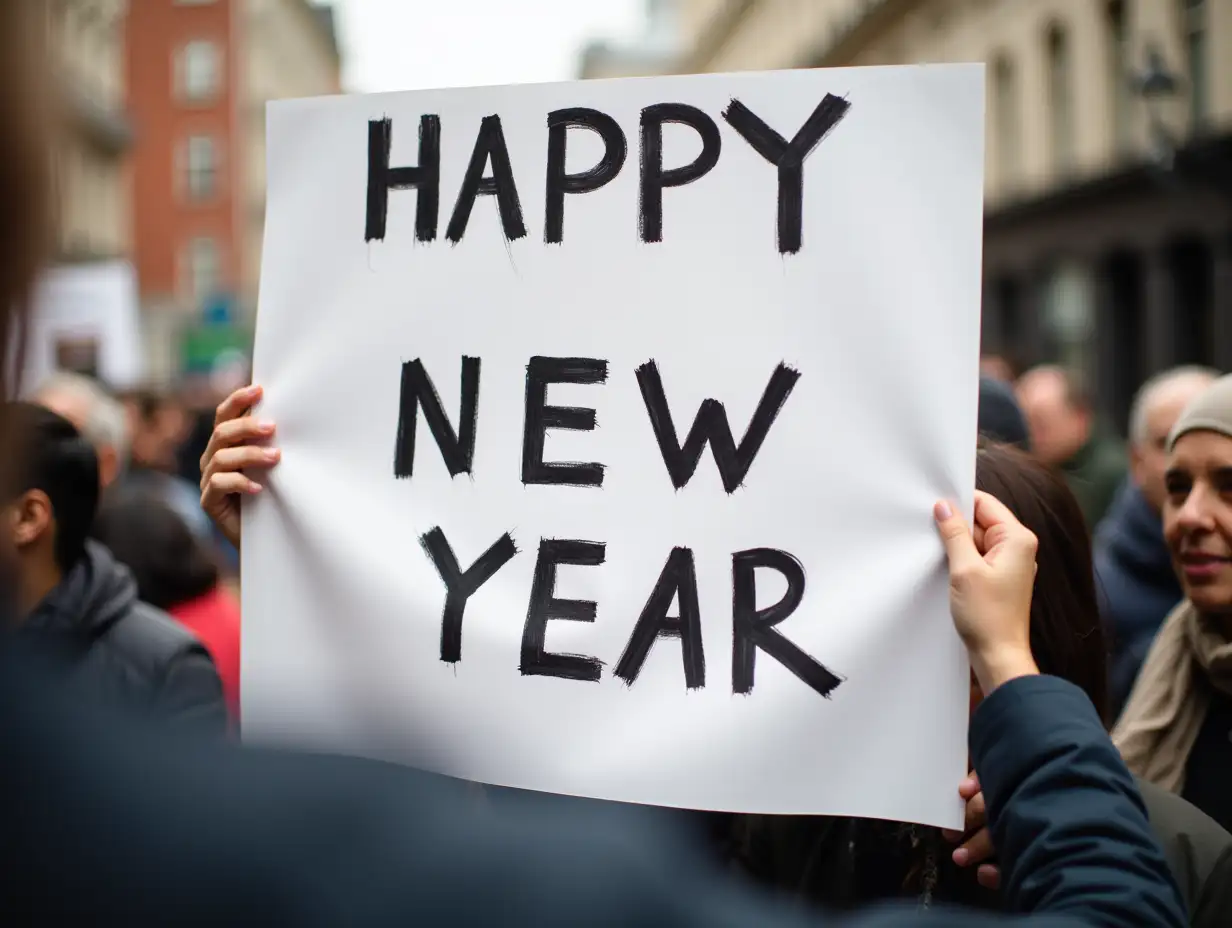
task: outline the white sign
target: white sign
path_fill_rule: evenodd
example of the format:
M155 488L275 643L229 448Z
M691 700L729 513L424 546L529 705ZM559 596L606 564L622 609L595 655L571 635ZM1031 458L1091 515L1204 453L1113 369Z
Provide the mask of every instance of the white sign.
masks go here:
M943 66L729 75L404 93L270 104L268 219L254 363L284 458L245 515L243 680L245 733L387 756L411 745L431 753L417 762L478 782L669 806L770 813L832 813L958 825L957 784L966 771L967 663L948 616L945 562L930 510L940 496L971 503L974 472L982 227L983 67Z
M36 286L25 345L26 356L23 371L23 389L35 391L43 380L56 371L68 369L97 376L115 390L138 385L145 376L135 273L127 261L113 260L53 267L45 273Z

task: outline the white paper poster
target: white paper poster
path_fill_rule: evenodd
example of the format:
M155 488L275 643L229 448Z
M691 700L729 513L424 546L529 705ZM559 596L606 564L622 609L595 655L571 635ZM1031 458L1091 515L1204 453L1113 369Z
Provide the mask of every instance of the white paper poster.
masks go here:
M111 260L52 267L42 276L35 290L25 347L22 390L36 390L44 379L60 369L97 376L114 389L125 389L139 384L145 375L135 271L127 261Z
M284 458L244 518L243 722L246 736L401 757L480 782L641 803L766 813L833 813L952 825L961 822L956 786L966 771L967 662L948 615L945 561L930 510L945 495L970 507L974 473L982 227L983 67L963 65L726 75L453 90L276 102L270 105L268 213L254 365Z

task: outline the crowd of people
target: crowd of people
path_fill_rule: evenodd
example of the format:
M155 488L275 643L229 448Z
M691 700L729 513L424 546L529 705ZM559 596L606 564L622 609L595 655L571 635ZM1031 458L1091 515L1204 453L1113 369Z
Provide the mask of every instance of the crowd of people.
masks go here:
M1232 924L1232 574L1232 377L1188 369L1158 376L1142 388L1121 449L1072 375L1052 367L982 379L973 521L940 499L932 512L949 567L952 621L971 659L970 776L956 787L968 810L962 832L837 817L664 814L616 805L488 790L484 801L452 781L372 761L245 747L238 742L240 616L234 593L240 498L263 492L261 473L279 463L275 424L257 418L260 386L242 387L197 421L165 394L113 395L91 380L60 374L25 398L0 401L0 503L5 517L0 546L0 830L0 914L13 923L194 924L715 925L974 926L1013 923L1170 928ZM0 342L13 344L49 240L51 129L40 45L40 3L14 0L0 10ZM0 355L0 384L18 383L19 352Z

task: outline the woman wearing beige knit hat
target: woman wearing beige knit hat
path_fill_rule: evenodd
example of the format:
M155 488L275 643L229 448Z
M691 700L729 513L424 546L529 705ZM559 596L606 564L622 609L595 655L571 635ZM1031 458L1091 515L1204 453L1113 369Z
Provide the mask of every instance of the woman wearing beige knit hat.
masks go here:
M1131 770L1146 780L1178 793L1232 831L1232 374L1219 379L1185 409L1168 439L1169 457L1163 513L1164 531L1186 598L1165 620L1112 736Z

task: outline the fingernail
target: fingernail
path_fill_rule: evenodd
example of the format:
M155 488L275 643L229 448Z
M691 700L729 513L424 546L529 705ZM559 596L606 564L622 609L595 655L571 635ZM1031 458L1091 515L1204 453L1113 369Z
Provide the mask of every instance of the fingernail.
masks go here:
M274 429L274 423L269 421L261 421L258 426L259 430L264 433L272 433Z
M959 848L954 851L952 857L955 864L960 867L964 867L967 865L969 858L969 851L965 848Z
M260 484L250 481L248 488L248 492L254 495L262 491L262 487Z
M975 788L977 784L976 779L969 777L964 779L960 785L960 790L969 790Z
M264 456L266 460L273 461L277 461L280 456L280 450L272 448L264 450Z
M935 504L934 511L934 516L937 522L942 522L949 520L953 515L953 511L948 502L944 501L939 501Z
M246 388L245 393L250 396L254 395L259 392L260 392L261 388L258 384L253 384Z

